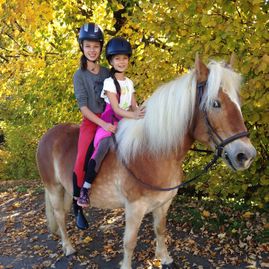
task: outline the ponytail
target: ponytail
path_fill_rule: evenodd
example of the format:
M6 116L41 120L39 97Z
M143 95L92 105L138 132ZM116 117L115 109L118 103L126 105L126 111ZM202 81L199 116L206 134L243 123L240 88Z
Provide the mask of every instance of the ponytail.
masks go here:
M80 68L85 71L86 69L87 71L87 59L84 54L83 54L80 59Z
M117 72L114 68L113 66L110 70L110 75L114 82L118 96L119 95L120 97L121 93L121 88L119 83L115 76L116 71Z

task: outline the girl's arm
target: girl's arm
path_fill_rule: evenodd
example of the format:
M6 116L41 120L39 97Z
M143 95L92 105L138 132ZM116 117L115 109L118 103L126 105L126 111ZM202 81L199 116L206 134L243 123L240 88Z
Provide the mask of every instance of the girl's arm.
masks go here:
M89 120L93 122L104 129L104 130L109 131L115 133L116 131L116 126L115 126L110 123L108 123L104 121L93 113L87 106L82 106L80 109L83 116Z
M143 118L144 116L144 111L140 110L139 108L134 111L127 111L119 107L118 99L116 94L112 92L106 91L106 94L108 98L114 112L118 115L125 118L138 119Z
M131 105L132 111L135 111L139 108L137 104L135 94L134 93L132 94Z

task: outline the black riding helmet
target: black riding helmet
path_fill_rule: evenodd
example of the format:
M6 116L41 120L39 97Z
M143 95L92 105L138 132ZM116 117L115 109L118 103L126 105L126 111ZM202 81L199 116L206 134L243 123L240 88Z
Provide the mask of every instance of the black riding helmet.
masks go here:
M106 47L106 57L109 63L110 61L112 56L119 54L129 55L127 56L131 57L132 53L132 50L131 45L125 38L119 37L115 37L111 39L110 39Z
M92 23L85 23L80 29L79 36L78 40L81 51L83 51L82 44L84 40L95 41L96 41L100 42L101 46L101 50L102 49L104 41L104 37L103 32L101 28L98 24Z

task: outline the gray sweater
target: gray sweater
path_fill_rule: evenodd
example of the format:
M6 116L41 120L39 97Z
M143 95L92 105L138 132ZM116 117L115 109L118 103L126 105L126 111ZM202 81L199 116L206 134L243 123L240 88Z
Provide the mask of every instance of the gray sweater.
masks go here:
M86 106L94 113L103 113L105 105L104 99L100 97L101 92L103 88L103 80L109 77L109 70L106 68L101 66L100 70L98 74L94 74L87 70L78 69L74 75L73 81L74 87L75 96L77 100L79 107Z

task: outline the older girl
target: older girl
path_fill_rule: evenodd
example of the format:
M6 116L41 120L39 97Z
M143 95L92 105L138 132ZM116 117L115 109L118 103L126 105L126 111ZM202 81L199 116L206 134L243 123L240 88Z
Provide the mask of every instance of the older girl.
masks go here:
M103 88L103 83L106 78L109 77L109 70L106 68L99 65L99 60L103 45L104 39L103 33L100 27L94 23L86 23L81 27L78 40L80 48L82 52L80 68L76 72L73 79L75 95L81 112L83 117L80 127L80 131L78 143L78 151L73 174L74 204L74 211L76 218L77 228L84 229L88 228L88 223L83 214L82 208L77 205L76 200L79 196L81 188L87 176L86 169L89 158L92 152L91 147L98 125L109 132L115 132L116 127L100 118L101 114L104 110L105 104L104 100L99 96Z

